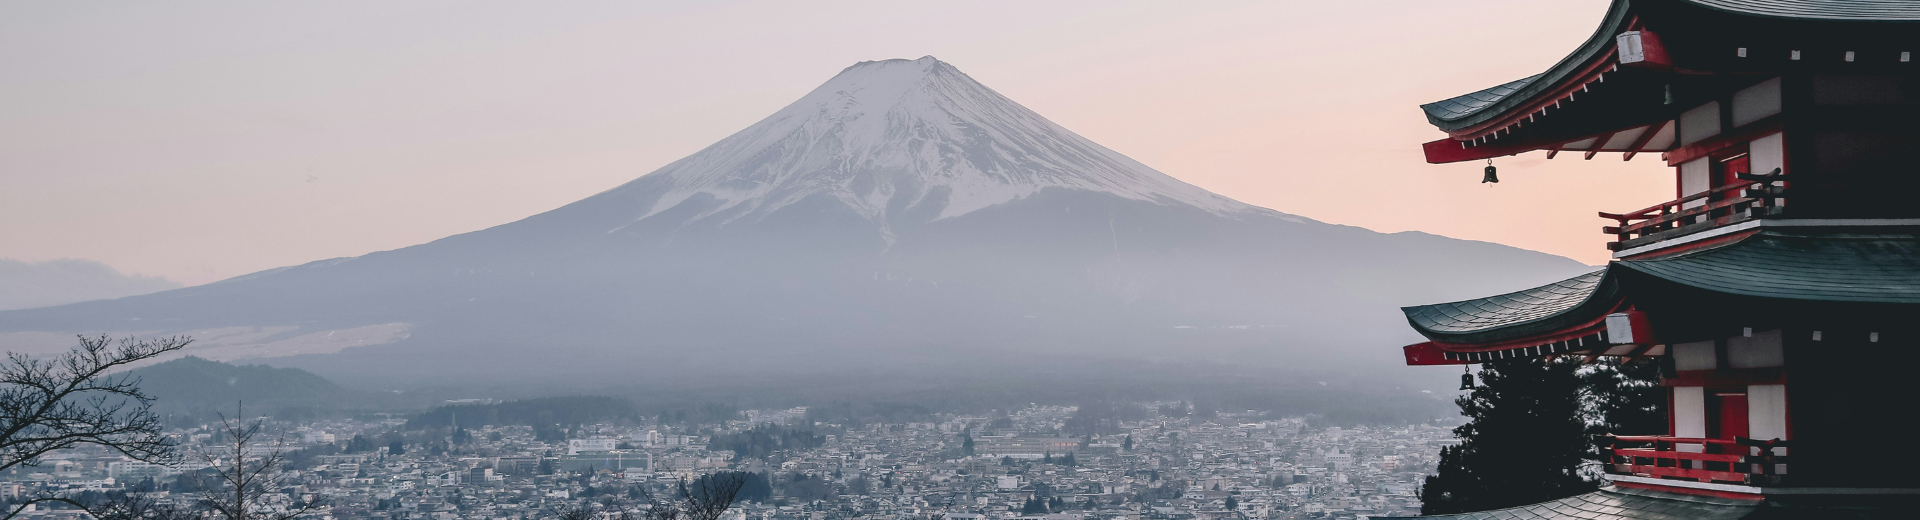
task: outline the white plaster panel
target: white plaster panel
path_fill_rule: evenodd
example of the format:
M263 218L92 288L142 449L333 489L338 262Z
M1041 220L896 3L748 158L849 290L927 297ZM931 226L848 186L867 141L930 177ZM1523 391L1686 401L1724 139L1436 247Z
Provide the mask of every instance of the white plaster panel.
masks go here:
M1716 355L1713 341L1702 341L1704 342L1681 343L1672 345L1672 349L1676 370L1711 370L1716 368Z
M1738 91L1733 95L1730 117L1734 126L1738 127L1781 113L1781 79L1777 77Z
M1717 101L1713 101L1682 113L1679 119L1679 139L1682 146L1692 144L1713 136L1717 135L1721 132L1720 117L1720 105Z
M1787 426L1786 389L1785 385L1749 385L1748 390L1749 424L1749 433L1752 438L1763 440L1779 438L1788 439Z
M1710 190L1710 160L1704 157L1683 163L1679 167L1680 192L1682 196L1692 195ZM1706 204L1706 200L1702 199L1687 203L1683 206L1688 209Z
M1674 437L1703 438L1706 434L1705 396L1703 387L1673 387L1673 401ZM1705 448L1696 444L1689 445L1677 445L1676 450L1699 453Z
M1728 360L1730 368L1759 368L1784 366L1782 331L1777 329L1762 331L1754 331L1751 337L1737 336L1728 339Z
M1784 139L1782 133L1774 133L1754 140L1749 143L1750 164L1752 171L1747 173L1762 174L1768 173L1776 168L1780 168L1784 171Z

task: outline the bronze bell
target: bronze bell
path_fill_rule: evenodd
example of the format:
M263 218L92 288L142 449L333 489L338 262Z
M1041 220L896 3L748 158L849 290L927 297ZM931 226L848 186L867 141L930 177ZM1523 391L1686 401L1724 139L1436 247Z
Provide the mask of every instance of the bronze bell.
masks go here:
M1461 376L1461 384L1459 390L1465 391L1466 390L1471 390L1475 388L1474 378L1469 369L1469 371Z
M1497 171L1496 167L1490 163L1483 169L1484 173L1482 183L1496 183L1500 182L1496 175Z

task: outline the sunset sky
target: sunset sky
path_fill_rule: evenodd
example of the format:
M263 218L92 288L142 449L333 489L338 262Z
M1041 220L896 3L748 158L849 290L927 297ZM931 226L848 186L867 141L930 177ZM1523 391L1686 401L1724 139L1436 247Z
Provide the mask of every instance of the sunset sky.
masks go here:
M1187 182L1242 201L1325 221L1390 232L1411 230L1508 244L1601 264L1607 259L1598 211L1631 211L1672 197L1671 173L1651 154L1623 163L1618 154L1546 160L1541 152L1499 160L1502 184L1479 184L1481 164L1425 165L1418 144L1441 137L1416 106L1541 72L1592 34L1607 0L1330 1L1257 2L759 2L146 2L103 5L55 2L0 4L0 259L95 259L124 271L198 284L269 268L398 248L517 220L618 185L698 150L776 111L856 61L932 55L1075 132Z

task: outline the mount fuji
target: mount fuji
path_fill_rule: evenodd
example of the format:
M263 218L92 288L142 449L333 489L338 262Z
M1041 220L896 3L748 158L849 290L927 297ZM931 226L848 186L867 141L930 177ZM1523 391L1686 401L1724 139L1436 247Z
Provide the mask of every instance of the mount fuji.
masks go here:
M612 189L527 219L397 250L274 269L200 286L111 300L0 313L0 340L17 350L60 332L192 333L203 340L187 353L218 360L263 360L311 369L338 381L595 380L641 377L669 379L780 372L829 374L964 361L982 366L1078 359L1200 359L1322 367L1397 366L1398 346L1414 340L1395 307L1472 297L1570 277L1591 269L1570 259L1499 245L1410 232L1389 234L1325 223L1241 203L1175 179L1063 128L932 57L856 63L775 114L686 158Z

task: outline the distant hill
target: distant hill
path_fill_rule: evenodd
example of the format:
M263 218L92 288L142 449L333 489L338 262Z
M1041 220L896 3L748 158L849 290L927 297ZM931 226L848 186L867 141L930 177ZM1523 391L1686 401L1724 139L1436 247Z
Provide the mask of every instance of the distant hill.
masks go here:
M163 278L123 274L108 265L92 260L62 259L31 263L8 259L0 259L0 310L24 309L103 299L110 299L151 293L178 288L183 285Z
M303 370L291 368L278 368L262 365L235 365L190 356L133 370L128 375L140 379L140 387L156 398L156 409L164 413L193 413L223 411L230 415L236 403L244 402L248 408L264 413L286 406L319 406L329 408L341 406L350 392L324 378Z

